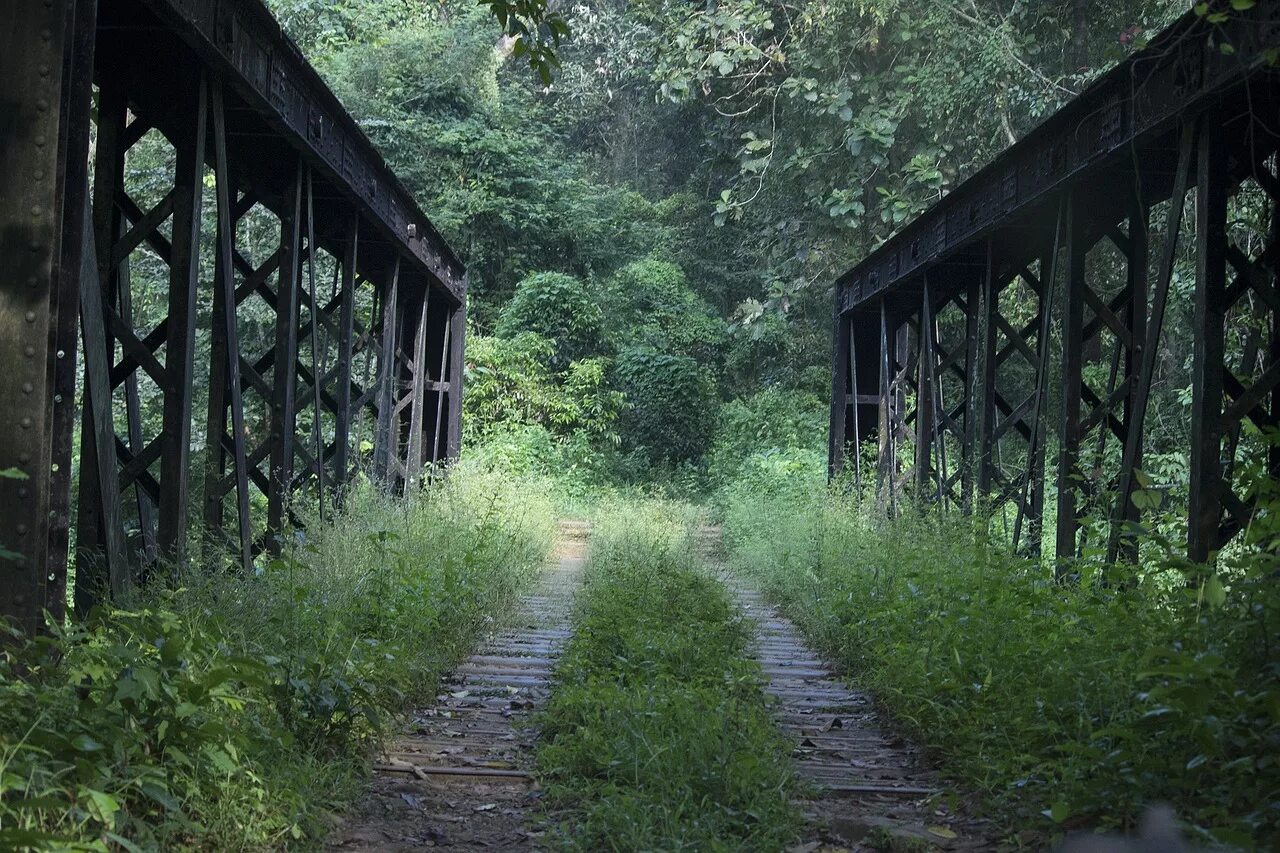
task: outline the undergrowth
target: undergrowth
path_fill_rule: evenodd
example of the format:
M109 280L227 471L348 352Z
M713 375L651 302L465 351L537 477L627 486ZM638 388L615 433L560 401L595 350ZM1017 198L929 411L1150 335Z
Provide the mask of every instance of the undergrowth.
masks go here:
M262 561L256 574L187 572L178 581L139 590L132 601L96 611L85 621L33 640L12 639L0 661L0 849L265 849L314 844L325 832L328 814L356 794L372 748L409 701L430 695L438 678L510 604L547 555L555 517L537 487L463 469L412 499L388 498L365 486L350 493L341 514L287 539L282 557Z
M1147 805L1167 801L1203 842L1266 849L1280 837L1280 589L1276 588L1274 543L1220 564L1216 574L1172 559L1119 571L1108 584L1089 574L1076 582L1055 583L1051 569L983 541L964 521L909 511L889 522L853 498L780 480L772 491L756 483L724 493L725 531L735 565L757 578L814 640L872 690L905 729L929 748L959 788L982 795L985 809L1025 843L1037 844L1079 828L1131 828Z
M671 505L653 502L604 513L594 529L585 586L579 597L574 634L557 668L554 691L541 719L544 735L536 760L552 808L561 821L551 836L562 848L577 850L780 850L795 836L800 818L788 799L793 786L788 746L771 721L765 705L760 666L744 658L751 634L723 586L698 564L687 523Z

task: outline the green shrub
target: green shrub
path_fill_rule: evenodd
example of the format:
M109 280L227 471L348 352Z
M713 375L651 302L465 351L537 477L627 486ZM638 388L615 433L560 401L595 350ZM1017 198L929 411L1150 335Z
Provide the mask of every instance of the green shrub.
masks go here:
M511 338L523 332L533 332L554 343L554 352L549 364L556 370L564 369L571 362L600 353L602 316L600 308L579 279L562 273L536 273L520 281L512 298L502 309L495 331L500 338Z
M617 347L642 347L689 356L708 368L720 364L727 337L727 324L691 289L681 268L672 263L651 258L627 264L607 281L602 293L608 334Z
M465 438L471 443L493 433L528 426L538 426L561 441L580 433L605 443L615 443L615 423L622 400L621 394L607 385L611 363L606 359L592 358L571 362L561 371L554 371L555 347L552 341L532 332L523 332L510 339L476 335L468 338L464 419Z
M800 458L804 453L825 455L825 447L828 413L824 402L813 395L770 386L753 395L728 402L720 410L720 419L709 461L709 469L712 483L726 484L738 478L749 458L774 451L789 453ZM810 469L802 461L796 469L779 476L801 475Z
M713 432L719 405L719 399L713 382L706 370L690 357L635 347L619 353L616 367L619 387L627 400L620 421L620 432L624 446L640 450L653 461L668 464L697 460L705 452Z
M582 850L781 850L797 831L799 815L789 802L793 787L788 745L776 729L765 706L759 665L746 659L751 632L721 584L696 563L685 512L680 506L653 502L605 513L595 527L586 584L580 595L574 635L557 667L552 699L541 717L543 741L536 756L553 808L569 811L555 838L561 847Z

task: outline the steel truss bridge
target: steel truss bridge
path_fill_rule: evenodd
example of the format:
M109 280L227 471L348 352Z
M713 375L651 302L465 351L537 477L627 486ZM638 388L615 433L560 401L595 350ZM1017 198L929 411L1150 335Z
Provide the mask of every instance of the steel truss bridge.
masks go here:
M1053 519L1057 558L1082 554L1086 514L1104 517L1107 560L1133 556L1132 523L1140 520L1139 493L1152 390L1166 317L1192 303L1190 462L1187 550L1192 560L1205 561L1251 522L1256 501L1239 487L1237 453L1244 430L1274 431L1280 424L1280 182L1276 154L1280 141L1280 78L1273 62L1280 43L1280 4L1263 2L1244 12L1219 3L1208 16L1189 13L882 245L836 283L830 462L833 475L851 462L870 473L872 444L879 501L890 511L907 494L969 511L978 504L1009 519L1014 548L1039 556L1047 517ZM1229 203L1248 197L1264 209L1265 229L1243 241L1228 216ZM1188 251L1194 258L1194 281L1180 297L1174 269ZM1273 442L1265 462L1273 479L1280 478L1280 448ZM1053 477L1057 505L1046 514L1046 478Z
M246 572L259 552L277 550L299 489L324 510L361 467L389 489L415 482L426 465L455 456L459 445L466 271L345 109L258 0L7 0L0 23L0 466L0 545L12 555L0 561L0 614L28 631L64 614L71 514L75 513L76 606L86 606L150 570L191 553L193 534L225 547ZM143 148L164 165L144 180L127 180L127 163ZM70 495L76 419L81 419L78 501Z

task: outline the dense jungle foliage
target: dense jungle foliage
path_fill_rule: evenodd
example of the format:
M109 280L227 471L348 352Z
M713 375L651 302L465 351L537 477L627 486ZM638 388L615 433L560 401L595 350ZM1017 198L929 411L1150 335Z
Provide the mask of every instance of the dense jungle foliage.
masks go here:
M820 422L829 391L830 289L835 276L1187 8L1182 0L994 0L838 0L834 3L733 0L698 6L653 0L556 6L569 30L550 85L513 58L487 12L466 2L402 0L274 0L272 7L469 264L471 292L466 414L468 447L522 469L556 473L579 496L621 483L660 484L680 495L704 494L742 463L741 453L778 447L815 452L824 445Z

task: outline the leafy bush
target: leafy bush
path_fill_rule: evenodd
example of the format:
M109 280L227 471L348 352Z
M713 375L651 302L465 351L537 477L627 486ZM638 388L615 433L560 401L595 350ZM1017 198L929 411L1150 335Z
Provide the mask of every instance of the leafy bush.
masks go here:
M554 354L550 360L551 368L558 370L567 367L569 363L601 352L600 344L602 319L601 310L579 279L561 273L537 273L519 281L513 298L503 307L495 332L501 338L511 338L523 332L533 332L554 343Z
M235 574L189 575L184 588L143 590L133 608L99 609L83 624L34 640L13 639L0 662L0 847L145 848L275 848L324 834L323 814L353 794L369 750L408 700L429 696L441 672L469 650L478 634L490 629L543 560L551 542L552 516L541 486L460 468L449 479L410 499L392 499L365 487L352 491L341 514L289 540L287 553L250 578Z
M746 659L750 631L722 586L698 565L680 507L653 502L607 513L594 530L592 552L573 635L558 666L552 698L541 718L544 737L536 758L553 806L571 812L555 838L564 848L584 850L689 849L705 850L780 849L795 835L800 817L788 801L793 787L788 746L772 722L765 705L759 664Z
M749 458L773 451L808 451L815 454L824 454L828 415L825 404L812 394L788 391L777 387L769 387L753 395L728 402L720 409L720 419L709 461L710 477L714 483L726 484L738 478ZM811 469L802 462L793 473L799 475Z
M1084 826L1132 826L1146 803L1168 801L1210 841L1246 847L1264 845L1280 831L1280 779L1275 756L1280 754L1280 595L1274 583L1274 556L1225 561L1216 575L1172 559L1136 568L1126 584L1055 584L1049 570L976 538L965 520L913 514L886 523L848 497L827 496L818 480L787 495L785 518L777 512L776 492L760 492L756 483L729 490L725 529L735 563L754 575L820 645L848 666L912 734L932 749L962 789L978 791L1007 828L1053 835Z
M673 263L650 258L627 264L607 282L602 294L609 337L620 347L637 346L689 356L705 366L711 367L720 364L727 336L727 324L690 287L681 268Z
M620 421L620 432L625 446L640 450L654 462L676 463L698 459L707 450L720 402L714 384L704 369L690 357L641 348L626 349L619 354L616 367L619 386L627 400Z
M483 438L494 432L535 425L562 441L579 432L612 443L616 440L614 425L622 400L621 394L607 386L610 361L595 358L572 362L561 372L553 372L554 343L533 332L525 332L508 339L474 335L468 339L464 415L464 428L469 442Z

